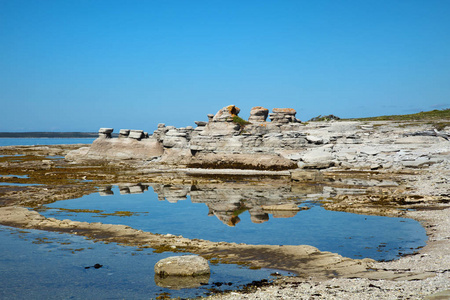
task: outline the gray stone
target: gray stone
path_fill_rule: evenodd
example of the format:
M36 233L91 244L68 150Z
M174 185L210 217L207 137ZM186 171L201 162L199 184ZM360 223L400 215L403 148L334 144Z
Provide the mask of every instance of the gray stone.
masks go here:
M240 110L239 108L234 105L231 105L224 107L217 112L214 116L212 120L214 122L229 122L233 121L233 117L237 116L239 114Z
M290 108L274 108L271 114L269 114L269 117L272 122L281 124L285 124L293 122L299 122L299 120L295 118L296 112L294 109Z
M119 138L124 138L128 137L128 136L130 132L130 130L128 129L120 129L119 134Z
M422 166L429 165L430 163L430 159L427 157L419 157L419 158L412 160L405 160L401 161L401 164L406 167L415 168L424 167Z
M193 122L199 127L202 127L207 125L207 122L201 121L197 121Z
M172 276L194 276L205 275L210 274L210 268L207 260L199 256L193 255L185 255L181 256L174 256L166 258L161 260L156 263L154 268L155 274L161 277Z
M334 165L334 159L332 155L331 150L330 148L320 147L322 148L317 148L309 151L302 155L302 161L305 163L304 168L311 168L318 169L327 168L333 165Z
M268 109L260 106L256 106L251 109L250 114L248 121L252 123L261 123L266 121L269 111Z
M138 140L142 139L144 137L144 133L143 130L130 130L130 132L128 136L130 138Z
M323 144L324 142L324 140L322 138L314 136L306 136L306 140L311 143L318 144Z
M113 132L113 128L100 128L98 132L99 133L99 137L102 138L110 138L112 137L111 134Z
M107 134L111 134L112 133L114 129L112 128L100 128L99 131L99 133Z
M369 147L365 147L360 150L360 153L374 156L380 153L381 152L377 149Z
M184 148L188 147L188 141L185 133L180 133L176 132L178 133L174 133L171 135L167 134L164 139L163 142L163 146L167 148Z
M427 300L446 300L450 299L450 289L446 289L448 290L441 291L425 297L424 299Z
M173 130L169 130L166 134L166 136L173 136L186 137L187 135L187 133L186 133L181 130L171 129Z

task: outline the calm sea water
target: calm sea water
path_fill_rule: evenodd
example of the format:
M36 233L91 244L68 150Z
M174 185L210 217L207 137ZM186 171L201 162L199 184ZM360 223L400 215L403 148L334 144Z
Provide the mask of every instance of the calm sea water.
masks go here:
M47 145L70 144L90 144L96 139L92 138L0 138L0 147L2 146L25 145L23 146L32 145Z

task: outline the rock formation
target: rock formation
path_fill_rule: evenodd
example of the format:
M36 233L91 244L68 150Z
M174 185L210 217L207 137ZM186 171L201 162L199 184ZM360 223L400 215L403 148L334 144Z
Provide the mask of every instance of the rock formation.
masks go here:
M231 122L233 121L233 117L237 116L239 114L240 110L239 108L233 105L229 105L229 106L223 108L217 112L214 116L212 120L214 122Z
M250 116L248 120L251 123L261 123L266 122L266 120L268 116L269 110L266 108L258 106L254 107L253 107L250 112Z
M298 122L300 121L295 118L296 112L294 109L290 108L274 108L269 116L270 120L273 122L283 124Z
M100 128L99 131L99 138L110 138L112 137L111 134L113 132L113 128Z
M208 121L196 121L197 128L190 126L179 128L160 123L151 136L142 130L121 129L118 138L111 138L112 128L100 128L99 137L90 147L77 149L66 156L67 160L126 160L153 162L177 168L182 167L237 169L283 170L300 168L319 169L334 167L372 170L381 169L418 168L449 160L449 133L444 131L431 130L422 123L416 125L409 123L405 127L395 123L337 121L302 123L296 117L296 110L289 108L274 108L270 114L266 108L257 106L252 108L248 123L238 117L240 109L232 104L221 109L215 115L207 114ZM271 121L266 121L268 115Z

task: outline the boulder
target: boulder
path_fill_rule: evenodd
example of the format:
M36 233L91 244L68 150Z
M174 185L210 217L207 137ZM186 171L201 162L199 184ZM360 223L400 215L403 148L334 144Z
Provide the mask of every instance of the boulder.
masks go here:
M284 124L296 122L300 121L295 118L296 112L294 109L290 108L274 108L269 116L270 120L275 123Z
M99 137L102 138L110 138L112 137L111 134L112 133L114 129L112 128L100 128L98 132L99 133Z
M240 110L239 108L234 105L230 105L221 109L216 113L212 119L213 122L229 122L233 121L233 117L237 116L239 114Z
M130 130L128 129L120 129L119 134L119 138L127 138L129 136Z
M311 143L316 144L323 144L324 142L324 140L322 138L314 136L308 135L310 136L306 136L306 140Z
M66 159L75 161L90 160L103 160L107 159L114 160L132 159L143 160L151 160L162 155L164 150L161 144L154 138L145 139L140 141L131 138L111 139L97 138L89 148L82 148L70 152L66 155Z
M266 108L260 106L256 106L251 109L250 114L248 121L252 123L260 123L265 122L268 116L269 110Z
M241 128L239 124L236 124L232 122L212 122L207 124L201 134L204 136L231 136L239 134Z
M299 165L299 167L308 168L318 169L327 168L334 165L334 162L332 154L331 149L327 147L322 147L320 148L316 148L309 151L304 154L303 154L302 158L303 164Z
M130 130L129 135L128 137L134 139L139 140L143 138L144 137L144 133L143 130Z
M174 256L166 258L161 260L156 263L154 268L155 274L161 277L172 276L197 276L210 274L210 268L207 260L199 256L195 255L184 255L182 256Z
M207 122L201 121L195 121L194 123L199 127L203 127L207 125Z

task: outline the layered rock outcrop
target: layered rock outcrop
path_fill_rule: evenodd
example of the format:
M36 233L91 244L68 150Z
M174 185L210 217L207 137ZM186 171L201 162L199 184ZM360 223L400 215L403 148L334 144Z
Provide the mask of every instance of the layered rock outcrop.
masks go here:
M258 106L251 108L250 115L248 121L252 123L259 123L266 122L266 120L268 116L269 110L266 108Z
M403 125L398 123L376 122L337 121L302 123L296 117L296 110L289 108L274 108L270 114L268 109L258 106L252 108L248 122L238 116L240 109L232 104L221 109L214 115L208 114L208 121L196 121L197 128L190 126L179 128L159 123L157 129L150 135L142 130L120 129L119 138L111 138L112 128L100 128L99 137L89 148L82 148L67 155L67 160L135 160L152 161L176 167L185 166L207 168L267 169L274 170L301 168L320 169L334 167L357 169L419 168L450 160L448 149L450 144L447 131L429 130L429 125L422 123L410 123Z

